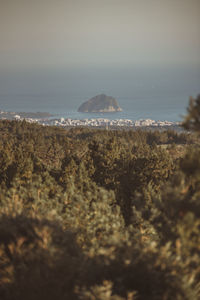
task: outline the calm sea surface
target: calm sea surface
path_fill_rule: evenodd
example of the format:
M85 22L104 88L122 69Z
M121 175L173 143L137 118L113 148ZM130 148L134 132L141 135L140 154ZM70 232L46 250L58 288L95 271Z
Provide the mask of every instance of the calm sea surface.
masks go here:
M200 67L196 66L191 67L181 66L149 67L135 67L120 68L93 68L45 69L0 71L0 110L13 111L32 111L30 112L44 111L49 112L58 116L81 119L86 118L95 118L100 117L112 119L129 119L133 120L150 118L156 120L180 121L182 116L186 113L189 96L196 97L200 92ZM78 113L77 110L80 104L94 96L102 93L115 97L122 108L124 112L105 114L92 114Z

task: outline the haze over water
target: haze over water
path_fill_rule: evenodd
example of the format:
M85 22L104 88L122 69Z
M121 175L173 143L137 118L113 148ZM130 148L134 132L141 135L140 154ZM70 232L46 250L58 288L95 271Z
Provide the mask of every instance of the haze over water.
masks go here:
M80 119L101 117L113 119L120 118L125 118L134 120L144 118L149 118L158 120L181 121L180 115L185 114L189 96L195 97L198 93L200 80L200 68L196 67L171 66L155 67L143 67L136 67L116 68L71 68L67 70L50 70L11 72L6 72L0 75L0 109L10 111L45 111L61 116ZM122 108L124 112L105 114L92 114L78 113L77 110L80 104L92 97L100 93L104 93L115 97Z
M0 7L0 110L16 111L44 111L71 118L126 118L134 120L142 118L148 118L159 120L180 121L180 114L185 114L189 96L196 97L200 90L200 0L194 0L96 0L37 0L33 1L17 0L1 0ZM76 113L79 105L90 98L102 93L115 97L124 112L113 114L84 114Z

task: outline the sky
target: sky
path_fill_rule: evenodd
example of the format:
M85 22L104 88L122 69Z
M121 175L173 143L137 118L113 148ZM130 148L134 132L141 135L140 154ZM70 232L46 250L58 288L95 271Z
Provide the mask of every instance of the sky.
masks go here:
M15 68L49 67L88 66L93 65L97 66L114 65L150 64L154 65L165 64L200 64L200 0L33 0L0 0L0 69Z

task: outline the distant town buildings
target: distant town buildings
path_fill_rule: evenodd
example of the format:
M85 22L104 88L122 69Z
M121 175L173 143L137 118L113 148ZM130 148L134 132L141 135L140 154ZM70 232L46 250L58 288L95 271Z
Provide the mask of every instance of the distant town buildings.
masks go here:
M134 127L136 128L141 127L161 127L180 126L179 122L161 121L157 121L149 119L142 119L134 121L133 121L129 119L116 119L112 120L104 118L81 119L81 120L77 119L65 118L57 118L53 119L49 118L25 118L21 116L20 117L20 113L17 114L12 112L8 112L0 111L0 119L21 120L25 119L27 122L34 123L38 123L42 125L50 126L71 127L75 127L79 126L84 127L99 127L112 128L121 127L119 128Z
M65 127L69 126L72 127L80 126L93 127L150 127L148 126L155 127L162 127L180 125L179 122L161 121L157 121L149 119L143 119L135 121L133 121L129 119L119 119L111 120L102 118L90 119L85 119L81 120L75 119L66 118L66 119L62 118L61 119L57 119L49 120L44 124L46 125L50 123L50 125L60 126Z

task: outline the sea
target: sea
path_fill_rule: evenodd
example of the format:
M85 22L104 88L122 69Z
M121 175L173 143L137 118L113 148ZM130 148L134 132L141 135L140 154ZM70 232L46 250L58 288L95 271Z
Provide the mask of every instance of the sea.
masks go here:
M148 119L177 122L182 120L187 111L188 101L191 96L195 98L200 92L200 65L178 65L146 66L133 65L129 66L103 66L99 67L91 66L51 67L45 67L35 66L31 68L20 68L0 70L0 110L4 111L25 112L50 112L55 118L88 119L96 118L119 119L129 119L134 121L141 119ZM77 112L78 107L84 102L93 97L103 93L115 97L123 111L115 113L81 113Z

